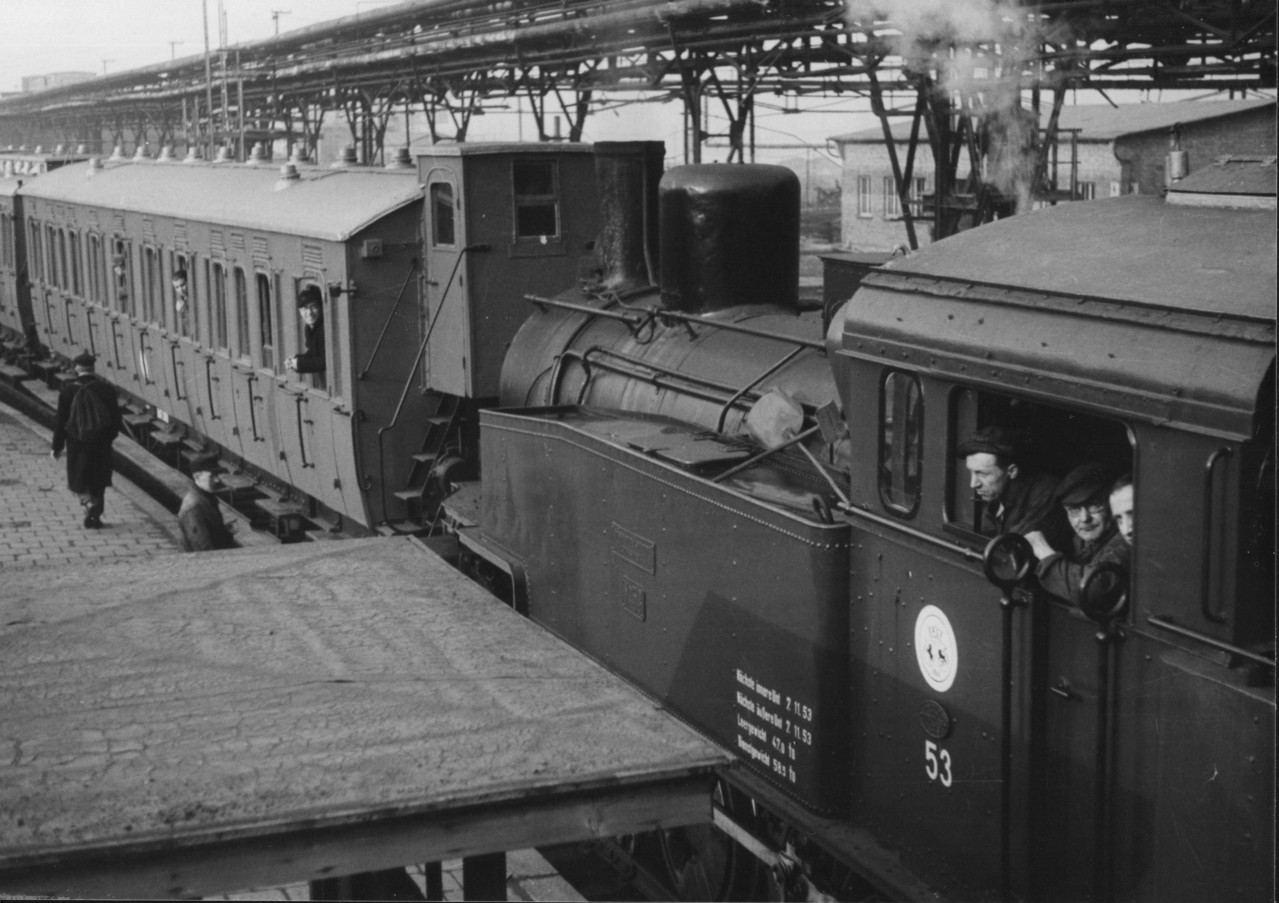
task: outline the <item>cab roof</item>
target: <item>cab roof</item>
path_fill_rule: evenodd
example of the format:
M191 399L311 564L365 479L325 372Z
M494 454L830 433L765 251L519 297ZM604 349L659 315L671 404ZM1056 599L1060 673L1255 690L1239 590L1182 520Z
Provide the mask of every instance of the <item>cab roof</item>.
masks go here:
M1168 205L1159 198L1138 196L1091 202L1073 202L962 232L871 272L847 307L842 343L845 353L925 370L1000 390L1021 391L1217 435L1248 438L1256 426L1265 382L1272 377L1275 354L1276 218L1275 211Z
M186 163L130 160L68 166L46 173L21 188L22 194L39 199L334 241L344 241L381 218L421 199L421 189L414 169L382 170L364 168L325 169L303 165L295 167L297 179L283 178L280 165L249 165L233 163Z

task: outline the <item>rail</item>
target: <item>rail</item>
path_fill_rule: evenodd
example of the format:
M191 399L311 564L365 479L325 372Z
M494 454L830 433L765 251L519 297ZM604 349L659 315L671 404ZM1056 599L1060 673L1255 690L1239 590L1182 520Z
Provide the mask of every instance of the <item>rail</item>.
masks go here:
M782 336L777 333L729 322L710 320L683 312L652 308L640 309L626 308L624 312L604 310L584 305L529 294L524 296L525 300L540 306L558 308L623 321L639 329L650 320L668 320L698 326L710 327L815 349L825 353L826 348L824 340L815 340L789 336Z
M1169 617L1163 617L1155 615L1147 615L1146 620L1151 626L1200 643L1237 657L1274 669L1276 665L1275 660L1243 648L1212 637L1178 624Z

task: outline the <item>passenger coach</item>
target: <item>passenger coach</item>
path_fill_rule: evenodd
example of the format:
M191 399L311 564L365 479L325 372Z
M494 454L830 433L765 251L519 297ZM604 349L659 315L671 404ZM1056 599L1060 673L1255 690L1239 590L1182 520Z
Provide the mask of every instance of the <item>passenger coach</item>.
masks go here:
M23 189L25 212L12 220L28 247L34 328L46 349L66 360L87 349L99 357L99 372L160 419L213 444L248 469L274 477L315 516L336 515L345 527L373 529L419 510L436 474L449 473L474 454L463 447L475 408L495 399L503 349L527 312L519 292L572 282L597 228L592 147L477 145L431 148L415 168L404 153L386 170L346 165L324 169L293 160L280 167L256 156L248 163L114 157L60 170ZM295 300L310 285L322 292L326 370L299 376L285 362L302 349L303 331Z

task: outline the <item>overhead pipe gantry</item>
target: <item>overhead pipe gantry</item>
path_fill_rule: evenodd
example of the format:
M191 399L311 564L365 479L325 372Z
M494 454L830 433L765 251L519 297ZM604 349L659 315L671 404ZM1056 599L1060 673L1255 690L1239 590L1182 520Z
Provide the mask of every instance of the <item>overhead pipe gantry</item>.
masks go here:
M1203 89L1248 91L1275 87L1276 0L1084 0L984 2L1016 38L996 35L960 46L945 38L914 35L894 16L914 0L413 0L217 51L217 66L202 54L0 102L0 137L17 144L32 136L104 152L104 144L229 146L243 159L247 142L279 140L313 150L326 116L341 113L364 163L381 162L390 118L422 110L433 140L465 140L473 116L495 100L527 99L541 140L580 139L590 111L616 94L679 99L686 115L684 158L697 162L708 138L726 139L728 160L753 159L756 100L764 96L859 95L887 126L891 116L911 117L911 135L904 161L888 141L904 213L920 141L928 142L936 169L935 236L996 215L1009 201L980 182L959 183L959 171L977 173L992 148L992 125L1029 91L1036 107L1045 91L1056 110L1071 89ZM1044 156L1050 143L1033 130L1028 149L1032 189L1044 180ZM964 58L999 75L957 86L951 64ZM707 121L710 103L722 108L728 132L713 135ZM564 136L547 127L555 114L569 125Z

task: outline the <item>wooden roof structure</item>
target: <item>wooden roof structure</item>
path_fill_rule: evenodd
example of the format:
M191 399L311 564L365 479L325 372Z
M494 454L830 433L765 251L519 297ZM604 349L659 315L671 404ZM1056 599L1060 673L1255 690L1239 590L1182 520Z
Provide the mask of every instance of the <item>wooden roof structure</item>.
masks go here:
M0 771L0 893L100 898L189 898L383 870L419 863L708 821L716 769L730 765L730 756L615 676L489 595L415 540L372 539L243 549L184 556L180 567L164 557L65 567L7 569L0 607L0 699L9 754Z

